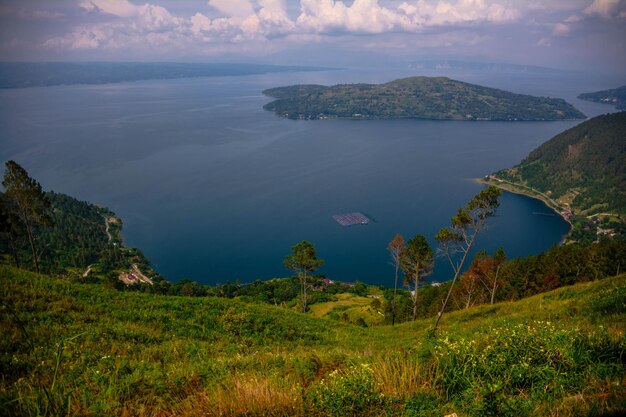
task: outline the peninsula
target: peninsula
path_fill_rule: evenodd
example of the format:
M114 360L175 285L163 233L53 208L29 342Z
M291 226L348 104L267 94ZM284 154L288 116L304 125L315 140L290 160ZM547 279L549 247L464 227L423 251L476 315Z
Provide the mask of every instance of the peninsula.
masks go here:
M584 93L579 95L578 98L584 100L600 103L613 105L619 110L626 110L626 86L622 86L614 89L605 90L589 93Z
M569 238L573 240L594 240L603 235L622 236L626 235L626 143L623 139L626 135L626 111L595 117L554 137L533 151L519 164L513 167L496 172L484 178L483 182L514 192L540 199L558 212L573 225Z
M274 88L262 91L266 95L277 99L265 105L264 109L275 112L279 116L295 119L316 119L337 118L360 119L396 119L407 118L470 121L532 121L582 119L586 116L564 100L560 99L517 94L497 89L471 84L442 77L428 77L421 76L401 79L382 84L342 84L329 87L320 85L298 85Z

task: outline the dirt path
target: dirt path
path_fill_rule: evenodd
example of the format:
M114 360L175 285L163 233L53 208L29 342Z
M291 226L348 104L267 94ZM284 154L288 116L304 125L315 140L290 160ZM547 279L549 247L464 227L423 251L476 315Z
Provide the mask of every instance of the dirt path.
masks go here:
M105 221L105 231L108 238L108 241L110 244L113 239L109 229L110 228L110 224L112 221L110 217L103 216Z
M142 282L150 284L153 284L152 280L148 277L143 274L139 268L137 264L132 264L132 266L133 270L136 275Z

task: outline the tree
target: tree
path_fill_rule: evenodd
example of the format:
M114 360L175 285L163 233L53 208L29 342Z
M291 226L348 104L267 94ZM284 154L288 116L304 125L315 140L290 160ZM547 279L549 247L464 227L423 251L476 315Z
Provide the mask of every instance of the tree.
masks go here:
M5 250L7 246L12 255L16 267L20 268L19 253L19 248L21 244L20 239L25 233L23 233L23 229L15 217L10 214L9 206L9 202L7 198L4 194L0 194L0 241L2 244L1 250Z
M474 260L470 269L474 271L483 285L489 293L490 297L490 304L494 304L496 292L501 284L500 269L506 258L506 254L501 246L494 254L491 258L484 252L479 253Z
M457 309L468 308L478 303L482 303L484 299L484 291L482 291L480 279L478 272L474 268L470 267L470 269L466 271L459 277L459 282L454 289L452 297L455 301L457 305Z
M310 273L316 270L323 265L324 261L317 258L313 244L307 241L303 241L291 247L293 254L287 256L284 262L286 268L296 273L300 281L302 300L302 304L303 312L306 312L307 306L307 287L308 277Z
M401 266L405 274L405 282L411 288L412 284L411 297L413 304L413 313L412 318L414 322L417 317L417 312L418 290L420 279L432 273L434 264L433 257L433 252L424 235L417 235L409 241L401 257Z
M33 262L36 271L39 272L39 254L36 248L34 227L37 225L51 225L51 220L49 213L50 203L44 194L39 183L30 177L24 168L15 162L11 160L6 162L6 169L2 183L5 189L5 194L9 216L19 221L24 228L32 254Z
M459 276L468 255L478 234L485 228L487 220L494 215L499 204L500 190L493 185L479 192L464 208L459 208L456 215L452 217L450 227L441 229L436 236L439 247L439 252L448 259L454 272L454 277L436 320L435 330L444 312L456 281Z
M387 247L387 249L390 253L392 266L394 266L395 270L394 289L392 305L392 325L395 325L396 313L397 284L398 282L398 273L400 268L401 260L403 254L405 249L405 243L403 238L401 234L396 234L392 240Z

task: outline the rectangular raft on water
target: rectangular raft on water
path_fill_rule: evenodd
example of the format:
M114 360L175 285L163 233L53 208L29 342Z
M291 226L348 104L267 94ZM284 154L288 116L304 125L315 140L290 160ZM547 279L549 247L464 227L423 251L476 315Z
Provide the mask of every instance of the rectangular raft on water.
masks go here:
M372 221L368 217L363 214L359 212L351 212L353 213L337 214L332 216L334 220L338 222L341 226L362 225L367 225Z

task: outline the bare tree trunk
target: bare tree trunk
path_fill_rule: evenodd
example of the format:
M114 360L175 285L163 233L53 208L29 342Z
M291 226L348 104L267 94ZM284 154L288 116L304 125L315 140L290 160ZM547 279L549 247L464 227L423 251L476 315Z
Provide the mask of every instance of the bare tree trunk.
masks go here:
M419 279L419 275L416 274L414 281L414 293L412 299L413 297L413 321L415 321L417 317L417 292Z
M10 235L9 238L9 243L12 253L16 267L19 268L20 266L18 251L14 239L12 235Z
M395 325L396 313L396 302L397 290L397 286L399 267L399 260L396 256L396 259L394 259L395 267L395 272L394 291L392 307L392 326Z
M37 253L34 244L34 238L32 233L31 226L26 222L25 227L26 225L27 234L32 253L34 266L37 273L41 272L39 271L39 265Z
M453 289L456 281L460 273L462 267L464 263L474 241L476 235L474 235L464 251L464 253L460 263L455 267L453 267L455 271L455 275L453 279L450 287L447 294L442 307L438 315L434 328L437 329L438 325L447 305L449 299Z
M306 271L304 271L303 276L302 283L303 305L303 313L306 313L307 305L307 297L306 278L307 276Z
M497 286L498 277L500 265L499 267L499 264L496 270L496 275L495 275L493 288L491 292L491 305L495 304L494 303Z

